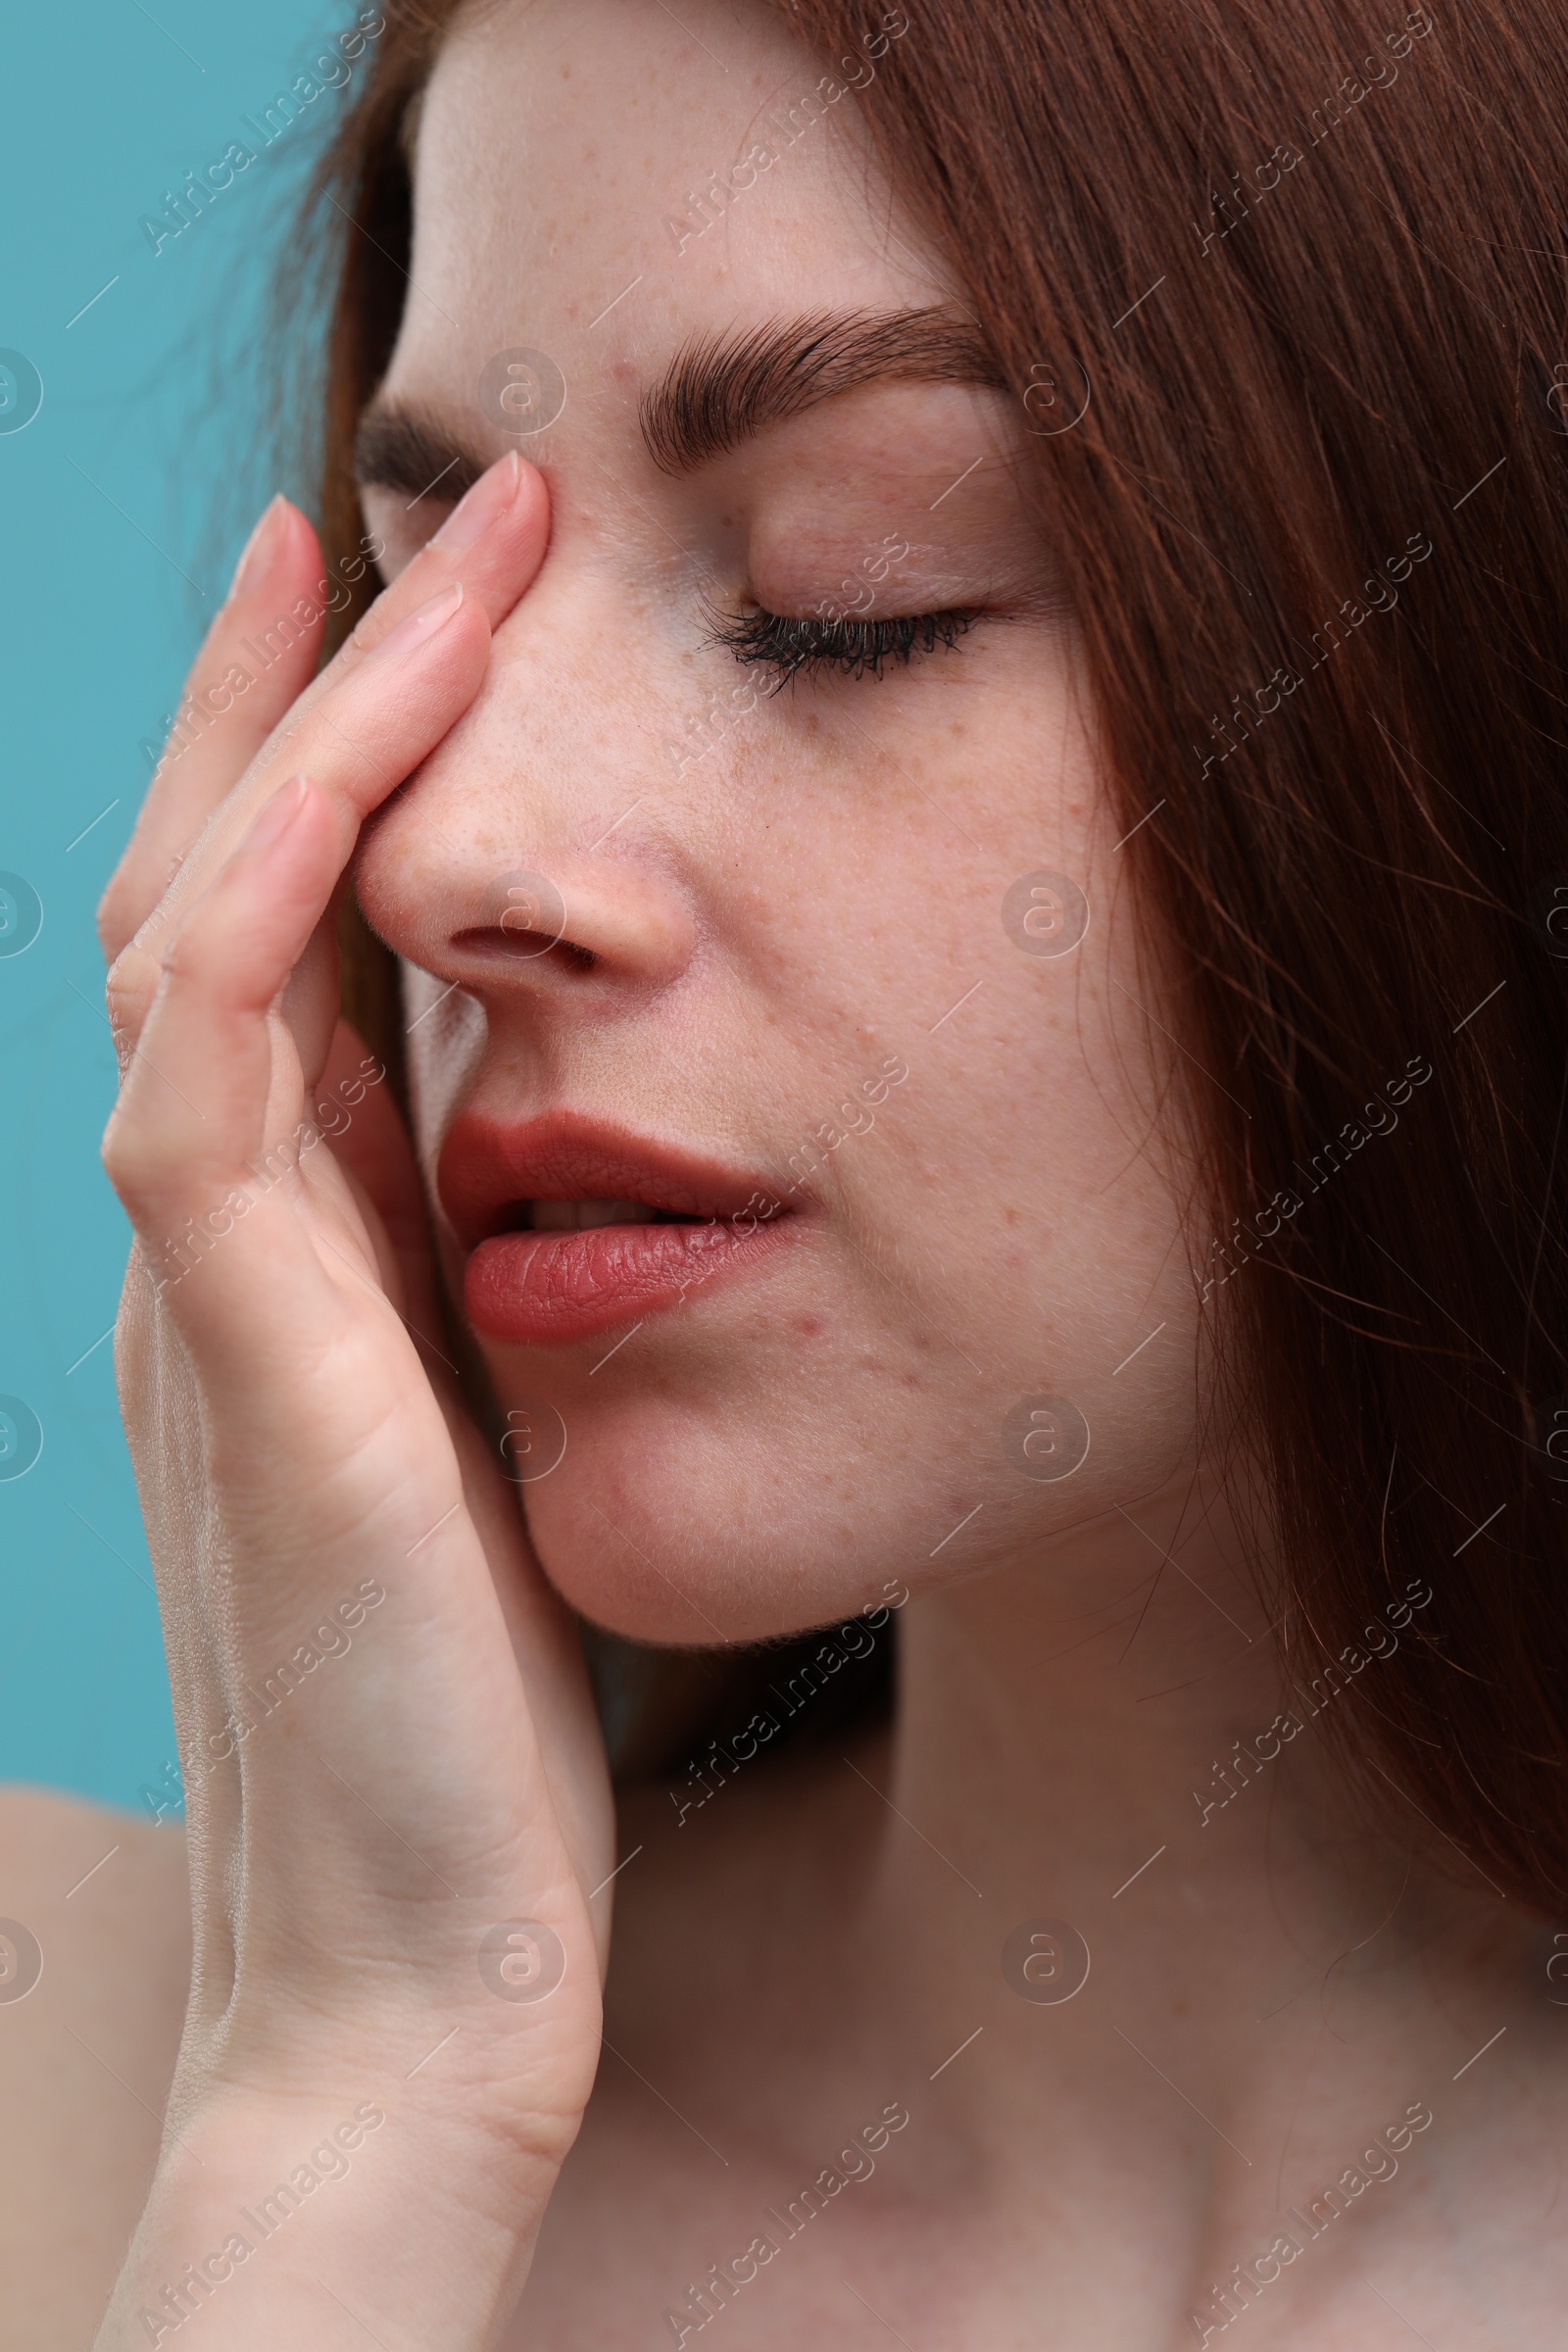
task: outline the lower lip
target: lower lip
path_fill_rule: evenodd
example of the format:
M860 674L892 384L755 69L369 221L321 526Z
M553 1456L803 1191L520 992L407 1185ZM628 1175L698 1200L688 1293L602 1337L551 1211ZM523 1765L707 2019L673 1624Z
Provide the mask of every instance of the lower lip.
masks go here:
M790 1218L743 1233L726 1224L603 1226L575 1232L514 1232L479 1243L467 1260L464 1301L470 1323L493 1338L528 1345L565 1344L662 1312L756 1265L777 1247Z

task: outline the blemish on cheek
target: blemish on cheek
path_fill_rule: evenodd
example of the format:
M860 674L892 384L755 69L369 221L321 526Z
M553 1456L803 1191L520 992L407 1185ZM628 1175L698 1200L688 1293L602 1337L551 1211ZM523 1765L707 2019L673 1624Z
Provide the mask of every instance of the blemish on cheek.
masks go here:
M808 1338L818 1336L824 1327L824 1318L807 1311L794 1319L794 1328L801 1336Z

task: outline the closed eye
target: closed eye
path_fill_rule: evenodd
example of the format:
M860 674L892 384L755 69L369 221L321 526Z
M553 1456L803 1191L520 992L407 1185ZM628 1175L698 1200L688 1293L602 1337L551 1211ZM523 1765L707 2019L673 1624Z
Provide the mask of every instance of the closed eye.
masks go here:
M866 618L848 616L783 616L759 609L737 615L715 613L708 642L727 647L741 663L769 665L776 672L773 693L800 674L831 670L850 677L881 676L890 662L904 665L942 647L950 650L982 615L978 609L960 608L932 612Z

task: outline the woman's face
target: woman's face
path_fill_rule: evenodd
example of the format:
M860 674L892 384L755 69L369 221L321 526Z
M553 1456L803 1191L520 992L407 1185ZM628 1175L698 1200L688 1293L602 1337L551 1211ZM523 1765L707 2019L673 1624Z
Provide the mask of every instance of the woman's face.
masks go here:
M851 1612L902 1578L913 1591L1005 1562L1168 1479L1193 1443L1195 1300L1146 1027L1151 988L1084 691L1047 543L1019 494L1041 418L975 379L961 290L903 216L865 146L860 95L906 20L870 6L858 54L830 74L762 6L650 0L524 0L449 38L422 105L408 311L378 410L405 418L368 436L367 512L395 570L443 517L452 489L513 446L544 470L554 510L540 576L497 632L489 677L468 712L387 809L362 855L359 889L371 920L404 958L418 1143L446 1259L515 1434L509 1447L546 1569L589 1617L644 1639L691 1643L785 1632ZM759 653L840 646L847 616L868 627L941 613L877 673L809 662L785 680ZM771 636L759 612L814 626Z

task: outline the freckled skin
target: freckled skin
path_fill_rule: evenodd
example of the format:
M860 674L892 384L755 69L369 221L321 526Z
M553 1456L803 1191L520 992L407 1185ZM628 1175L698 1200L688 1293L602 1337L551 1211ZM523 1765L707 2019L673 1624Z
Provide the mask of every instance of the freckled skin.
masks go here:
M1131 2348L1181 2334L1200 2286L1268 2239L1266 2200L1189 2204L1190 2112L1146 2106L1148 2071L1102 2022L1113 2015L1174 2081L1225 2082L1269 2123L1228 2134L1284 2184L1331 2177L1359 2131L1373 2064L1410 2084L1439 2079L1442 2002L1407 1956L1348 1990L1331 2065L1301 2006L1277 2022L1268 2082L1250 2076L1234 2034L1344 1941L1345 1867L1381 1919L1409 1904L1406 1862L1326 1865L1318 1814L1342 1817L1303 1740L1275 1764L1271 1802L1188 1850L1163 1807L1283 1702L1222 1483L1193 1462L1200 1402L1182 1149L1159 1116L1173 1054L1130 1004L1159 1005L1153 919L1111 887L1122 823L1103 785L1070 638L1017 607L1017 581L1050 575L1008 473L1018 424L1003 396L916 384L845 395L678 484L652 469L632 431L629 393L680 337L774 315L940 301L950 282L913 234L868 233L854 121L843 108L678 257L661 253L651 225L694 184L689 121L713 160L740 151L763 95L798 85L800 59L758 20L759 72L717 77L699 51L676 70L662 21L646 68L623 10L590 86L541 105L525 58L558 18L548 5L442 62L424 116L416 275L473 286L493 348L523 338L557 355L573 397L541 452L558 505L548 565L497 641L497 677L378 838L365 880L383 935L402 944L401 842L437 825L458 846L499 806L525 860L573 880L566 844L641 800L606 849L689 907L700 950L654 985L635 959L583 990L481 990L483 1050L547 1087L779 1167L888 1054L908 1063L867 1131L824 1151L802 1188L817 1225L786 1268L638 1335L597 1375L570 1355L488 1354L498 1391L548 1395L573 1426L568 1462L529 1501L546 1568L590 1615L648 1637L690 1639L689 1595L725 1631L756 1639L851 1610L889 1578L905 1579L898 1741L870 1776L1006 1920L1097 1907L1085 2075L1023 2032L1048 2016L981 2006L987 2036L936 2082L987 2146L1014 2117L1018 2220L1000 2306L981 2324L961 2228L925 2261L913 2303L903 2236L895 2325L1002 2343L1048 2304L1067 2339ZM950 601L993 612L958 644L875 679L801 678L758 707L673 782L651 754L740 675L676 584L632 607L629 568L677 540L710 599L739 608L769 584L807 612L900 528ZM930 2000L931 2065L963 2039L949 1984L997 1981L995 1921L980 1951L920 1873L952 1874L911 1834L831 1894L792 1875L797 1915L836 1944L848 1901L864 1943L866 2015ZM563 2260L534 2289L539 2325L580 2310L580 2266L630 2115L612 2092L563 2221ZM999 914L1012 881L1045 868L1075 879L1093 910L1083 945L1060 959L1020 953ZM1059 1485L1019 1476L998 1434L1009 1406L1040 1394L1074 1404L1093 1433L1087 1459ZM388 380L408 398L460 399L466 362L429 307L412 306ZM436 1014L411 1040L427 1162L453 1102ZM775 1861L838 1846L839 1792L755 1830ZM629 1968L648 1969L666 1933L657 1868L620 1897ZM677 2042L687 2082L729 2065L723 2003ZM1464 2302L1449 2252L1412 2214L1391 2276L1440 2262L1455 2308ZM1111 2190L1072 2185L1031 2134L1049 2111L1055 2148L1094 2149ZM756 2288L729 2323L783 2344L798 2309ZM1081 2232L1082 2269L1041 2235L1027 2180ZM593 206L564 219L551 191L581 184L588 142L607 159ZM1131 2193L1143 2254L1096 2271ZM583 286L609 297L645 275L585 345ZM770 1980L762 1963L734 1980L734 2033ZM1492 2213L1486 2177L1485 2134L1452 2158ZM724 1800L738 1851L765 1775ZM411 988L411 1020L449 981L438 953ZM574 56L612 22L591 0L571 18ZM677 1583L638 1572L592 1503ZM1163 1840L1172 1851L1115 1904L1107 1891ZM734 67L732 23L715 11L696 28ZM528 170L501 176L483 160L522 134ZM691 2277L713 2259L717 2226L686 2239ZM872 1844L893 1817L853 1778ZM1155 2050L1125 2018L1160 2014L1174 2039ZM603 135L616 108L639 125L624 149ZM620 2325L609 2296L590 2332L609 2343ZM933 514L932 501L978 456L986 462ZM611 517L607 472L638 503ZM801 2051L843 2031L820 2011ZM1271 2290L1289 2337L1295 2282ZM558 241L546 259L531 228L547 213Z
M710 1478L733 1499L732 1467L759 1446L799 1446L812 1462L878 1440L879 1400L858 1393L848 1431L829 1359L784 1432L762 1410L796 1317L830 1296L837 1333L872 1339L891 1364L941 1353L947 1378L927 1392L925 1452L934 1458L966 1433L998 1560L1060 1515L1048 1490L1019 1491L993 1467L996 1427L1015 1396L1036 1385L1073 1393L1107 1438L1091 1473L1130 1493L1167 1476L1191 1438L1191 1399L1109 1388L1107 1374L1153 1323L1194 1317L1159 1153L1127 1152L1152 1076L1111 979L1133 943L1107 919L1060 964L1019 955L997 912L1012 879L1044 858L1092 890L1118 830L1081 783L1092 766L1068 643L1050 625L1014 614L999 584L1046 568L1000 457L1022 438L1004 397L954 386L897 385L829 402L682 483L660 475L636 437L633 394L673 343L747 316L941 300L947 283L906 245L895 259L874 242L824 139L750 191L718 231L662 260L647 228L692 183L689 153L656 143L620 156L590 133L592 110L623 86L613 70L594 99L511 82L477 39L443 57L422 115L415 276L462 276L497 337L517 313L521 252L529 337L556 355L572 385L565 412L537 448L556 500L551 552L539 580L497 637L496 678L381 827L362 865L361 893L393 945L413 944L401 870L419 845L513 839L516 861L576 881L581 838L615 823L596 871L651 874L710 945L678 972L599 966L592 994L479 987L487 1059L464 1073L468 1100L516 1101L498 1070L533 1060L535 1093L562 1088L591 1106L617 1101L635 1064L634 1115L777 1167L889 1052L908 1061L908 1081L806 1179L817 1234L767 1288L765 1316L715 1288L695 1313L641 1333L589 1384L596 1357L488 1355L501 1394L548 1395L573 1422L570 1467L535 1499L533 1528L548 1569L577 1604L613 1623L624 1599L615 1548L584 1497L629 1447L643 1467L620 1527L639 1544L679 1498L714 1545L683 1577L722 1577L764 1537L699 1507ZM741 676L689 591L628 603L630 572L675 543L693 553L709 600L745 599L748 546L810 602L916 513L930 566L956 596L1000 595L996 624L882 679L804 678L759 700L678 779L654 755ZM853 1563L811 1519L803 1477L795 1532L822 1618L897 1568L938 1508L915 1477L869 1507ZM459 398L465 361L436 313L411 306L387 380L387 396L439 405ZM427 1166L456 1108L449 1036L435 1014L410 1040ZM1004 1193L1036 1237L1020 1270L992 1254L987 1201ZM566 222L554 206L598 143L611 174L592 213ZM646 1370L689 1399L678 1448L652 1435ZM644 275L588 343L575 319L584 284L624 286ZM410 1019L450 983L433 944L420 944ZM516 137L531 161L496 194L486 142ZM393 501L370 500L397 562L410 544ZM756 1581L746 1631L768 1630L769 1596ZM734 96L737 139L756 106L749 80ZM931 502L977 457L983 464L932 516ZM544 215L559 241L544 262L534 228ZM972 783L976 741L985 743L982 802Z
M1323 1740L1298 1736L1210 1819L1192 1800L1293 1698L1271 1632L1268 1494L1251 1464L1205 1456L1182 1139L1161 1122L1181 1059L1129 1001L1164 1018L1155 915L1113 889L1117 815L1070 635L1041 612L1053 564L1018 493L1019 417L1004 395L950 383L866 386L779 425L684 479L660 471L637 433L637 399L691 337L821 312L935 304L963 293L877 175L850 98L833 106L704 234L678 245L665 219L822 67L749 0L504 0L463 22L439 57L418 130L412 295L385 389L506 446L472 402L484 363L515 344L549 353L568 385L560 419L523 443L549 487L549 554L495 632L474 699L373 824L357 863L367 912L403 958L416 1144L426 1186L461 1109L519 1120L559 1103L715 1156L800 1202L798 1244L611 1343L480 1347L501 1410L545 1400L569 1443L523 1503L548 1577L594 1623L668 1648L671 1682L705 1696L781 1662L769 1642L811 1627L821 1688L762 1697L801 1741L745 1753L745 1712L683 1750L673 1716L621 1803L605 2037L586 2039L592 2091L515 2317L483 2339L511 2352L634 2352L681 2333L665 2316L897 2097L909 2126L725 2308L735 2352L860 2352L870 2312L908 2345L1004 2352L1041 2339L1131 2352L1203 2337L1193 2312L1417 2095L1436 2099L1437 2120L1349 2229L1315 2242L1247 2315L1255 2352L1376 2352L1404 2338L1556 2352L1568 2279L1559 2203L1568 2064L1526 1924L1426 1859L1419 1823L1349 1806ZM41 2165L31 2125L0 2148L0 2228L54 2303L25 2338L51 2352L86 2341L145 2191L155 2132L126 2142L122 2088L90 2056L63 2091L54 2045L0 2034L7 2110L59 2125ZM880 586L907 613L976 606L976 627L878 678L806 673L776 693L712 638L712 612L812 613L893 534L918 551ZM465 2111L431 2056L425 2095L451 2105L382 2204L313 2206L310 2279L340 2279L335 2212L384 2231L362 2306L390 2344L402 2319L371 2304L403 2259L440 2274L459 2208L491 2217L497 2133L454 2166ZM0 1884L51 1925L50 1984L97 1970L171 1907L132 1854L67 1907L56 1827L0 1842ZM500 874L550 876L568 909L567 947L536 961L479 961L466 943ZM157 2122L188 1984L179 1961L153 1956L121 1997L156 2009L156 2034L92 2021ZM442 1708L423 1653L388 1678L418 1790L442 1790L475 1676ZM1093 910L1078 949L1039 956L1004 927L1006 892L1040 871L1068 875ZM1064 1923L1093 1958L1067 2015L1007 1972L1006 1940L1030 1923ZM891 1723L811 1726L855 1635L874 1629L898 1694ZM372 487L365 505L396 576L448 510ZM484 1739L465 1799L514 1786ZM82 2178L118 2114L111 2190ZM461 1250L437 1212L448 1290L462 1297ZM713 740L685 765L668 756L697 719ZM83 1871L119 1833L78 1824Z

